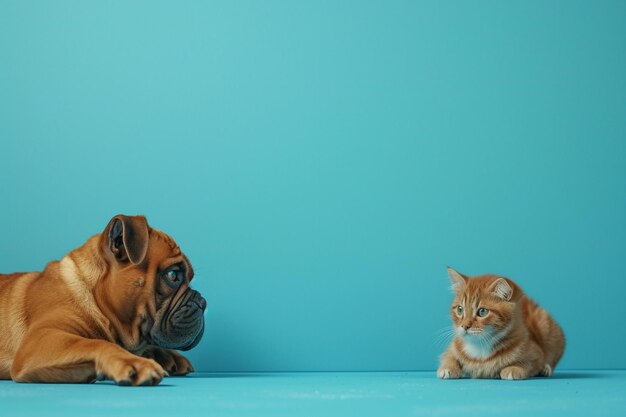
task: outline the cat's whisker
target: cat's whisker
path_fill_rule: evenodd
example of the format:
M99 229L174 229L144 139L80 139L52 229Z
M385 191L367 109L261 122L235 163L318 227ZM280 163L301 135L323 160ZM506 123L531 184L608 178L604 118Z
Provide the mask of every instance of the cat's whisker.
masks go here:
M437 330L433 342L434 345L439 348L443 346L448 344L453 338L456 334L455 330L450 326L445 327Z
M455 333L454 329L450 328L448 328L444 330L440 330L436 332L437 337L438 336L445 335L453 333Z
M454 337L455 333L452 331L449 332L440 334L439 335L435 337L435 341L444 341L444 342Z
M438 334L447 333L453 331L454 331L453 327L449 325L444 327L443 327L435 331Z

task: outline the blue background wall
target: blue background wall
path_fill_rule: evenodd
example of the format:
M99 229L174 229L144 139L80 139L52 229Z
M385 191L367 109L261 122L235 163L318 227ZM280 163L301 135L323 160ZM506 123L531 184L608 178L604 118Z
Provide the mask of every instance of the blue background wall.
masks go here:
M374 370L435 369L442 345L436 342L439 329L448 325L449 292L445 264L467 273L495 272L512 277L553 313L566 330L569 344L563 368L626 367L624 317L626 233L626 2L412 2L389 1L233 2L29 2L0 0L0 271L37 270L101 230L115 213L145 213L151 224L172 234L198 269L196 285L210 301L205 340L190 354L199 370Z

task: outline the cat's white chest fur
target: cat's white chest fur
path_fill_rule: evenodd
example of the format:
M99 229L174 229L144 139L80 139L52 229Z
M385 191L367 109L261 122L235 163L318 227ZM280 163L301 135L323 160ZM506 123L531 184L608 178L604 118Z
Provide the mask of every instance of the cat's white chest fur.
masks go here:
M479 340L473 337L464 337L463 340L463 350L465 354L472 358L482 360L488 358L492 353L492 345L484 340Z

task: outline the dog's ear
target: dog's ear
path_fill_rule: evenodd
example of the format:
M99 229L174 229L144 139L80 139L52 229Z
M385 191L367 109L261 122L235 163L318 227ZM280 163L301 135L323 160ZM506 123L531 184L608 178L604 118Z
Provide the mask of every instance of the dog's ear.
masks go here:
M106 249L120 262L125 262L129 261L136 266L143 261L146 255L149 241L148 225L145 216L132 216L118 215L112 218L105 230L104 237L106 241Z

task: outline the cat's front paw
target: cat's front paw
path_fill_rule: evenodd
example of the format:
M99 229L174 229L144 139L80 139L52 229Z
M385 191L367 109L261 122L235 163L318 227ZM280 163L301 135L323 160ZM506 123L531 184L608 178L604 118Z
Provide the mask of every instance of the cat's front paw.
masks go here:
M553 372L553 368L548 364L545 364L544 367L540 373L541 376L549 377L552 376Z
M457 379L461 378L462 374L461 370L459 368L447 367L440 367L437 372L437 374L438 378L443 379Z
M527 379L528 375L526 371L522 368L518 366L509 366L502 369L500 373L501 379L506 380L516 380Z

